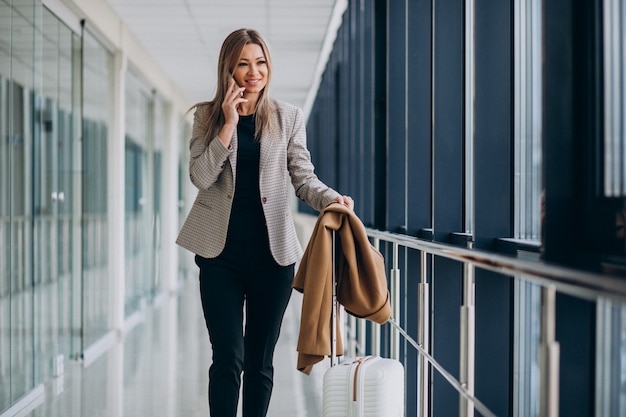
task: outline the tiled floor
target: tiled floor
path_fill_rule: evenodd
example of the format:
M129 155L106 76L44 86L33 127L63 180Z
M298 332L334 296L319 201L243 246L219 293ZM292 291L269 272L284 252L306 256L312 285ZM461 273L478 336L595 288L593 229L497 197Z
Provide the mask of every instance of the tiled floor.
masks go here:
M74 361L65 366L65 375L47 384L44 403L31 412L29 417L208 417L207 391L210 348L197 293L196 279L188 279L179 294L146 309L141 322L126 334L123 342L116 345L86 368ZM275 385L269 413L269 417L316 417L321 415L321 383L326 364L318 364L310 377L296 371L296 345L298 333L301 294L294 292L284 322L275 357Z

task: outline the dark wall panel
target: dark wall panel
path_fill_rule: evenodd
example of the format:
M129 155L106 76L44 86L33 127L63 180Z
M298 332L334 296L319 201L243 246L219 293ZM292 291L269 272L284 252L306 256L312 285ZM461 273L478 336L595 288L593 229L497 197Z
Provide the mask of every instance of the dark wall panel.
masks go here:
M494 2L486 0L475 0L475 53L474 156L474 233L475 247L482 249L493 249L498 238L513 236L513 158L505 156L512 155L514 137L512 128L513 122L513 2L509 0ZM513 378L511 363L513 359L513 283L508 277L477 269L475 293L476 298L475 393L495 415L509 415L512 410Z
M387 192L386 203L387 219L385 229L395 231L406 231L406 212L405 208L406 194L406 144L407 140L405 102L407 95L406 62L406 0L396 0L388 2L387 16L388 20L387 27L388 34L387 53L387 119L388 123L387 132Z
M432 85L432 67L431 62L432 44L431 1L409 1L407 6L409 23L408 28L407 53L409 80L407 84L407 126L408 130L407 139L407 186L408 190L407 197L407 232L412 235L417 235L420 230L431 228L432 178L431 171L432 167L431 162L432 151L431 144L432 122L432 99L431 95Z
M433 228L437 240L447 241L449 234L463 231L463 186L464 160L463 147L464 125L464 38L463 34L464 20L464 0L434 0L434 7L434 127L434 160L433 164L434 190Z

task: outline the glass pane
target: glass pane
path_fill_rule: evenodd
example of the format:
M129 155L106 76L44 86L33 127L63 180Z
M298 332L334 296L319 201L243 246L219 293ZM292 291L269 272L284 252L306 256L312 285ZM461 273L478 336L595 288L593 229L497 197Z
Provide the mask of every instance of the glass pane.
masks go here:
M179 163L178 187L179 193L178 199L179 203L178 230L182 227L188 212L190 208L185 205L185 201L192 201L193 197L187 197L194 193L195 188L190 184L188 171L189 151L189 140L191 137L191 126L182 118L180 124L181 128L180 135L182 139L180 142ZM183 279L194 267L193 255L182 247L178 247L179 273L179 280Z
M626 197L626 40L626 7L622 0L604 0L604 129L605 133L604 148L604 195L610 197Z
M10 188L12 177L12 166L9 119L11 115L9 103L10 75L10 64L11 58L8 50L0 47L0 387L11 387L11 346L12 342L11 321L11 280L12 276L11 265L11 234L12 222L10 210L12 199ZM4 2L0 2L0 41L5 44L11 42L11 7ZM11 403L11 389L1 389L0 394L0 410L8 408Z
M83 269L83 338L84 347L91 345L111 329L109 318L112 293L109 280L108 229L107 169L108 149L107 140L109 129L109 114L111 114L113 65L112 55L101 46L91 34L86 32L84 36L83 57L83 164L83 219L82 223L83 231L82 265Z
M35 94L33 101L34 114L33 169L33 227L35 286L35 314L39 317L40 343L39 349L42 378L46 379L56 374L52 364L60 358L67 359L73 352L73 334L80 335L72 330L75 325L72 314L72 244L73 240L72 219L74 191L73 185L74 165L73 151L74 135L74 76L73 63L75 35L50 12L44 8L43 15L42 54L42 95Z
M11 281L11 229L12 223L10 215L10 207L12 200L10 190L10 184L12 177L10 151L8 123L9 112L8 99L8 93L9 83L6 78L7 74L0 73L0 134L2 139L0 143L0 387L11 387L10 373L11 341L11 317L10 313ZM10 389L2 389L0 393L0 411L10 406ZM4 3L0 3L0 13L4 13ZM0 54L5 52L0 50ZM6 58L3 54L2 59Z
M619 410L616 415L626 415L626 306L622 305L615 314L619 317L619 326L616 327L616 332L619 342L619 354L618 354L620 366L616 369L618 383L616 389L619 393L619 397L617 400Z
M138 78L129 71L126 78L126 129L125 152L125 263L126 287L125 314L128 315L138 310L151 292L152 286L151 269L152 235L151 209L153 202L151 194L152 189L149 171L152 162L150 156L152 125L152 118L151 97Z
M9 402L14 402L33 388L36 382L34 302L32 284L32 227L31 206L32 184L32 93L34 86L34 75L37 71L39 53L36 34L40 24L40 7L33 1L20 0L12 2L12 8L7 11L11 21L10 36L9 78L6 87L6 113L8 167L10 174L7 182L9 198L8 209L8 263L9 267L8 280L8 311L8 329L10 333L8 362L10 382Z
M597 339L598 343L596 357L596 415L621 416L626 414L626 305L599 298L597 310Z
M154 104L154 132L153 136L154 140L153 149L153 173L150 178L153 178L153 223L152 227L153 243L153 259L152 263L153 267L152 277L153 281L153 291L156 293L165 289L164 285L165 281L162 276L161 258L162 214L161 210L162 204L162 194L163 182L162 177L163 173L162 168L162 163L163 157L162 153L164 144L166 139L166 133L169 132L169 127L167 115L168 106L161 98L156 97Z
M515 285L514 330L515 340L513 369L514 379L514 417L534 417L539 416L539 379L540 375L539 362L540 330L540 306L541 290L539 286L517 279Z
M540 240L541 184L542 184L541 171L542 158L541 153L541 58L541 0L516 0L515 9L515 97L515 176L515 237L521 239Z
M514 238L541 241L541 186L542 182L541 125L541 57L541 0L516 0L514 23L515 27L514 104L514 150L515 170L514 174L515 198ZM539 343L541 294L539 286L517 279L515 283L514 314L514 386L513 399L514 405L513 416L539 416Z
M464 154L465 162L464 185L465 190L464 213L464 225L465 233L473 234L475 228L474 207L475 190L474 181L474 125L475 113L474 106L475 80L474 76L475 58L474 11L474 0L465 0L465 70L465 101L464 105L465 111L464 119L465 123Z

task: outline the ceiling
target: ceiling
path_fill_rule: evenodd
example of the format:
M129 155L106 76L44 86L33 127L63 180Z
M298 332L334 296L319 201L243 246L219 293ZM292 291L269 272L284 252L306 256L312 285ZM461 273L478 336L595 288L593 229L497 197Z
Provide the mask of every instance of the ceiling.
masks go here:
M215 92L217 60L222 41L233 30L244 27L259 30L269 43L273 59L272 96L303 107L308 93L317 78L316 71L328 28L332 26L331 19L336 0L106 0L171 79L182 89L185 96L193 103L212 99Z

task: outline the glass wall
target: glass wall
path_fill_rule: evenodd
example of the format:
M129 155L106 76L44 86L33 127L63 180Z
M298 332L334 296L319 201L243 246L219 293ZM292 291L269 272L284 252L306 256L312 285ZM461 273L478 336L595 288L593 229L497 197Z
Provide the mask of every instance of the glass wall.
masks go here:
M28 0L8 2L0 1L0 39L5 46L0 49L0 279L0 387L0 410L4 409L36 386L35 339L34 295L33 290L32 257L32 153L33 141L32 132L33 92L40 87L33 75L40 72L41 61L37 54L39 47L36 34L41 28L41 9Z
M153 161L152 157L153 137L153 99L149 91L132 71L126 73L126 111L125 156L125 271L126 279L125 312L127 316L140 309L146 298L151 294L153 278L151 265L153 245L152 234L153 226L152 215L154 204L152 178Z
M84 59L83 74L83 214L82 222L83 232L83 254L82 258L83 278L83 322L84 346L87 347L106 334L111 328L112 281L109 276L108 233L108 200L107 196L108 182L107 170L109 125L112 111L113 71L113 57L89 32L85 31L83 37L83 55Z
M114 289L125 279L124 309L128 317L165 287L160 264L162 250L162 198L173 198L162 195L163 149L171 129L169 122L173 105L146 86L137 72L128 71L118 84L115 79L116 61L101 39L71 19L71 12L52 1L50 10L39 0L0 1L0 414L26 395L44 395L43 383L63 374L69 360L78 359L91 346L91 359L107 348L97 344L117 328L122 301ZM112 265L121 265L122 258L112 260L109 252L111 225L110 197L124 203L125 275L111 276ZM125 187L112 197L109 193L109 160L116 133L112 127L116 122L125 126ZM124 101L126 122L117 120L114 104ZM116 85L125 85L127 91L115 91ZM54 15L57 6L65 18ZM183 124L188 136L189 123Z
M0 33L3 43L11 46L0 51L0 129L2 137L0 148L0 383L0 410L5 409L40 383L60 371L59 365L77 351L80 321L73 310L76 284L80 278L80 271L76 269L75 257L81 247L73 244L74 230L72 219L78 217L80 208L79 169L76 158L80 153L80 116L78 104L80 81L80 38L40 4L32 1L0 2L2 16Z

